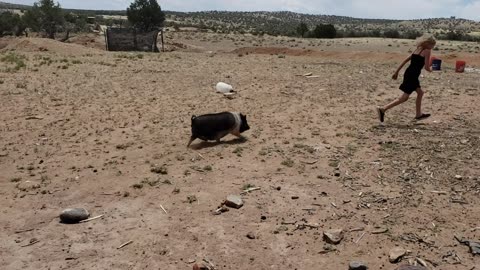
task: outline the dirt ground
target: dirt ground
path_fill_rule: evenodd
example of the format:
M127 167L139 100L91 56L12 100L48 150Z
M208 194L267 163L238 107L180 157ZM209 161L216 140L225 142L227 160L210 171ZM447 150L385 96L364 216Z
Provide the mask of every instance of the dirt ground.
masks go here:
M422 122L412 121L415 110L415 95L406 103L388 112L385 125L379 125L374 107L387 103L400 95L399 82L391 79L392 72L413 47L413 41L374 39L315 40L181 33L169 33L166 53L116 53L102 51L102 38L78 37L78 45L40 39L0 39L1 58L12 53L22 57L27 67L7 72L11 64L0 62L0 260L3 269L189 269L207 259L219 269L347 269L351 260L363 261L372 269L396 269L400 264L424 262L431 269L480 270L480 259L453 237L480 241L480 114L477 109L480 99L479 73L454 73L453 62L460 58L476 69L480 63L477 43L444 43L436 53L446 59L443 71L423 74L421 81L425 91L424 110L433 116ZM195 141L191 150L186 148L190 133L190 116L221 111L238 111L246 114L251 129L245 133L245 142L228 135L220 144ZM86 207L92 216L105 215L90 222L72 225L59 224L59 212L69 207ZM261 189L242 195L244 206L218 215L212 214L227 196L253 186ZM233 85L238 94L232 100L215 93L214 86L219 80ZM323 231L342 228L345 236L339 245L328 245L323 238ZM389 252L394 246L409 250L398 264L389 263ZM296 76L312 72L312 77Z

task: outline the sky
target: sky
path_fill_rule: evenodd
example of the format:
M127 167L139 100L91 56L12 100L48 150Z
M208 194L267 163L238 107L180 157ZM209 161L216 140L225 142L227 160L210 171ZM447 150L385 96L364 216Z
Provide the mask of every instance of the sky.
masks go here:
M250 11L290 11L302 13L347 16L361 18L398 19L414 19L448 17L453 16L480 21L480 0L360 0L157 0L161 6L163 10L178 11L203 11L207 10ZM57 0L63 8L120 10L126 9L133 0ZM5 2L23 4L32 4L35 0L1 0Z

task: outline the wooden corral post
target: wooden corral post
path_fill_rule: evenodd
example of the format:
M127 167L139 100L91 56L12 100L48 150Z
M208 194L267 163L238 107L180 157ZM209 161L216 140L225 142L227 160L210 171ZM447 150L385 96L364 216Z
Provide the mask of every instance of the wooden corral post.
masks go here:
M105 37L106 51L109 51L108 42L108 36L107 38L109 28L106 28L104 32Z
M164 40L163 27L161 30L161 36L162 48L162 52L166 51L165 50L164 45Z

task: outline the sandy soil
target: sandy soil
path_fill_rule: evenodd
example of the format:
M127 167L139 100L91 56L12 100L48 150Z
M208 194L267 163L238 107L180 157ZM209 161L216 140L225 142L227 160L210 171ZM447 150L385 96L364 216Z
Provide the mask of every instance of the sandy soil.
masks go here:
M190 269L207 258L220 269L347 269L351 260L362 260L372 269L392 269L420 258L432 269L480 270L480 257L470 254L468 247L458 243L453 236L480 241L480 126L478 73L453 73L452 61L440 72L424 74L422 84L426 92L423 109L434 116L422 122L413 122L415 98L389 112L384 127L378 124L374 107L399 97L398 82L390 78L400 59L407 55L412 43L389 47L391 40L372 40L300 41L324 44L319 46L291 46L282 38L269 38L267 42L251 37L229 37L204 34L203 40L191 40L189 35L169 34L169 48L174 51L160 54L112 53L102 51L101 40L89 47L38 39L2 39L2 56L12 52L25 56L26 67L16 72L5 72L6 63L0 61L0 206L0 264L3 269ZM226 137L221 144L195 142L192 149L187 149L191 115L225 110L244 112L252 129L245 133L246 142ZM86 223L69 225L59 223L58 214L68 207L85 207L95 216L105 217ZM262 188L242 196L245 206L219 215L212 214L227 196L252 186ZM478 52L471 52L477 44L466 43L457 51L437 51L443 55L454 54L474 66L480 64ZM339 245L332 246L325 243L321 234L328 229L344 229L345 237ZM239 93L231 101L214 92L214 85L220 81L232 84ZM391 264L388 257L390 249L397 246L410 250L399 264ZM151 169L163 165L166 174L155 174ZM318 77L295 76L311 72ZM121 249L117 248L128 241L134 241ZM246 238L250 232L256 239Z

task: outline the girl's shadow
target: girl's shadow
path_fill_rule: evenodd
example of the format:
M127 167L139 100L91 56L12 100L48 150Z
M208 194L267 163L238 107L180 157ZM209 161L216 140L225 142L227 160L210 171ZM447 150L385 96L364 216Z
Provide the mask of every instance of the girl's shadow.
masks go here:
M195 150L200 150L206 148L210 148L215 147L219 145L236 145L245 143L248 140L244 137L240 137L232 140L226 141L220 141L219 143L215 142L211 142L203 141L190 147Z

